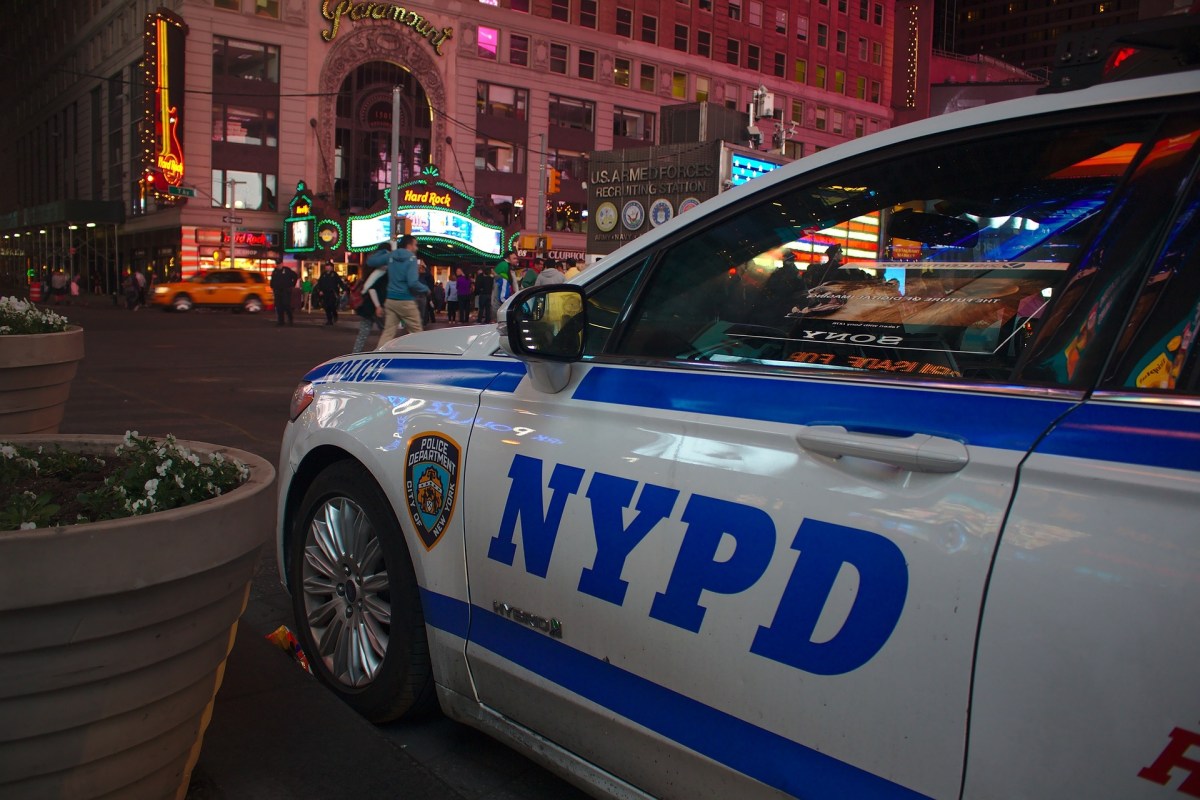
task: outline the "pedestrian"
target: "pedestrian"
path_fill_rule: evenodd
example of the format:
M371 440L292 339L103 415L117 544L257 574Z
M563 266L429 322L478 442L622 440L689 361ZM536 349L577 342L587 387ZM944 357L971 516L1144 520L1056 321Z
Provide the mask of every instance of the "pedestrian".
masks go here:
M146 296L148 283L145 274L139 269L135 269L134 276L137 288L137 303L134 310L146 305Z
M512 293L514 272L517 268L519 261L516 253L511 251L496 265L491 300L491 319L498 319L498 308Z
M492 305L494 280L491 274L492 270L491 266L484 266L475 279L476 323L490 323L492 319Z
M469 324L473 293L472 281L460 267L457 271L455 280L457 289L459 312L459 321L464 324Z
M332 261L326 261L322 266L323 271L317 282L314 290L326 317L325 325L334 325L338 319L338 308L341 296L348 288L345 282L334 270L334 265Z
M535 280L534 285L539 285L559 284L564 282L565 280L562 270L561 262L557 262L553 260L549 260L544 267Z
M396 336L398 328L403 325L405 334L423 331L423 320L415 298L419 295L428 292L427 287L420 281L416 255L418 245L415 236L405 235L400 238L396 248L386 260L388 272L386 298L384 303L385 315L384 329L381 334L379 344L383 344ZM368 258L368 266L376 267L382 261L378 253Z
M566 260L566 268L564 271L564 276L568 281L579 274L582 270L579 259L571 258Z
M302 296L301 307L304 312L311 312L312 308L312 298L314 283L311 278L311 274L305 269L305 275L303 280L300 285L301 292Z
M435 282L426 263L418 258L418 279L427 287L428 292L418 298L418 303L421 307L423 323L427 326L433 324L436 320L436 311L433 299L433 291Z
M447 318L448 324L453 324L457 321L458 302L458 290L456 277L452 275L446 285L446 296Z
M294 324L292 298L292 291L298 280L296 273L287 265L283 263L279 263L272 272L269 281L274 297L274 301L277 317L276 327L282 327L285 323L290 326Z
M431 299L430 301L434 310L434 322L436 322L436 313L444 310L446 306L446 294L444 284L435 280L433 285Z
M382 265L375 267L361 283L361 302L355 312L360 318L359 329L352 351L356 353L365 351L368 338L373 328L379 328L382 333L384 326L384 306L388 273L387 262L392 252L386 245L379 248L376 253L383 253Z
M50 279L51 294L49 302L54 303L66 303L68 298L68 285L69 279L64 270L60 267L53 272Z
M520 279L520 288L524 289L534 285L538 276L544 268L545 263L543 257L535 257L530 267L525 270Z
M122 282L122 290L125 298L127 310L133 311L137 309L138 293L137 283L133 269L131 268L126 275Z

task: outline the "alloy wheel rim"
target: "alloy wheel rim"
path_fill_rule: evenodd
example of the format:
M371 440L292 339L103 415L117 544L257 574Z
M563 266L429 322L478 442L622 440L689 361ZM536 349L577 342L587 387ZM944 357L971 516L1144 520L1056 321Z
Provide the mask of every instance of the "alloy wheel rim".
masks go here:
M360 505L345 497L336 497L325 502L317 510L307 530L302 571L302 592L307 625L324 666L340 684L353 688L362 688L372 683L382 666L390 638L391 606L388 578L378 534Z

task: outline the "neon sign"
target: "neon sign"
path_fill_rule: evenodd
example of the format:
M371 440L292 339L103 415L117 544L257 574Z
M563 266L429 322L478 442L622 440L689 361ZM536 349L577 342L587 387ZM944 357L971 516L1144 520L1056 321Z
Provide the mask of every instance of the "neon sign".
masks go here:
M152 140L146 143L144 156L148 173L159 175L169 186L181 186L184 173L184 155L181 143L183 128L184 57L187 27L181 18L165 9L160 9L146 17L145 64L148 98L147 113L151 118L146 128Z
M324 0L321 5L321 16L331 23L330 28L321 32L322 39L330 43L338 34L342 18L355 22L365 20L381 20L388 19L410 28L428 41L438 55L442 55L441 46L446 40L453 37L453 27L447 27L437 30L430 21L415 11L394 4L375 2L362 2L356 3L351 0L341 0L335 3L330 0Z

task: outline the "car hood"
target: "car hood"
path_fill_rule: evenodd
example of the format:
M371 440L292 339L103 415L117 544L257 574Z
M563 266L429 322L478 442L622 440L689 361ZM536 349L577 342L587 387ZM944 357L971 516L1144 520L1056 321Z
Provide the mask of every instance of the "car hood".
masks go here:
M442 355L455 355L460 356L472 353L494 353L498 346L498 336L495 325L472 325L432 330L403 336L390 340L379 347L376 352Z

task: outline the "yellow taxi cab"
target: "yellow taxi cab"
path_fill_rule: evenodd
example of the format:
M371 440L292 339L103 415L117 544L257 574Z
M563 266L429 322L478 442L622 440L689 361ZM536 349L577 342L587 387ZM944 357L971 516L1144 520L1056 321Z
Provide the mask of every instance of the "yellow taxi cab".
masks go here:
M189 311L198 306L231 309L255 314L274 305L273 292L265 277L260 272L238 269L219 269L199 273L185 280L157 284L152 291L151 304L167 310Z

